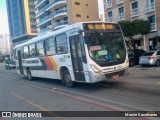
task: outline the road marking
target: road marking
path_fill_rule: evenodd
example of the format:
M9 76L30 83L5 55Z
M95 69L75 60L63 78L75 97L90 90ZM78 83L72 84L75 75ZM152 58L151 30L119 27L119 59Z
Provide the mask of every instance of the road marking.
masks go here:
M49 110L37 104L32 102L32 101L21 96L13 92L11 92L11 96L12 95L18 98L31 105L40 110L45 111L49 111Z
M60 91L64 91L60 93L64 93L62 94L66 95L66 93L63 92L65 92L72 93L78 95L84 96L85 97L85 96L91 98L92 98L103 101L108 102L115 104L120 105L127 107L134 108L134 109L146 111L148 109L142 109L141 107L129 105L118 102L111 100L109 100L97 97L92 96L85 94L80 93L67 90L65 90L57 88L48 89L35 85L28 83L22 83L26 85L27 85L41 89L51 92L53 92L59 94L61 94L57 92ZM113 109L106 106L104 106L100 104L98 105L101 106L102 108L102 106L107 108L108 109L113 110ZM89 104L96 103L94 101L90 100L88 100L92 102ZM68 96L74 96L72 95L71 95L67 94ZM78 98L83 99L85 98L80 97ZM117 110L117 109L114 111L120 111L122 110ZM45 86L47 85L42 85ZM87 99L83 100L84 101ZM41 85L40 83L39 85ZM86 102L88 102L87 100Z
M38 109L42 111L46 111L52 116L56 116L61 117L61 116L53 112L49 112L49 110L48 109L41 106L37 104L32 102L32 101L21 96L13 92L10 92L10 94L20 99L29 104ZM66 120L64 118L60 118L60 120Z

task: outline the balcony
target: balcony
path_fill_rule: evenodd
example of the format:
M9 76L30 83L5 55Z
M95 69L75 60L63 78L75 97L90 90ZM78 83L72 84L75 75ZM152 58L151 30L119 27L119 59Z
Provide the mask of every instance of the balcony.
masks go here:
M124 0L116 0L116 5L117 5L124 2Z
M145 10L146 15L148 13L156 11L155 10L155 3L150 3L152 4L147 4Z
M136 9L132 9L131 12L131 17L134 17L139 16L139 9L137 7Z
M111 8L112 7L112 3L113 2L110 1L106 2L105 7L105 9Z
M49 5L50 4L47 5L39 11L38 12L36 15L36 19L37 18L45 12Z
M42 19L37 23L37 27L39 27L47 22L51 20L50 14L49 16L47 16Z
M125 14L123 13L119 13L118 17L118 21L126 20L125 19Z
M156 31L156 23L151 23L151 31Z
M40 30L38 34L41 34L49 30L47 29L49 28L45 28L41 30Z
M114 22L112 17L109 17L105 19L107 20L105 21L110 22Z
M62 10L55 11L53 15L53 19L57 19L56 18L60 19L66 16L67 16L67 9L60 9Z
M57 29L62 28L68 26L68 19L67 21L63 21L55 23L54 25L54 29Z
M45 2L45 0L38 0L38 1L35 6L35 9L39 7L39 6Z
M61 7L66 4L66 0L57 0L53 1L53 2L49 4L48 8L45 10L47 11L53 8L55 9Z

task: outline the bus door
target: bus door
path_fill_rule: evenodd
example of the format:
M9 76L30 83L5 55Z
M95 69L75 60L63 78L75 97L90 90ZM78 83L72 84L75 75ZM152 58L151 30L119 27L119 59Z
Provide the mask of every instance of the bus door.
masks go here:
M69 37L70 43L70 49L72 61L72 63L74 74L76 80L81 81L85 81L84 68L83 68L82 53L82 49L80 35L76 35L76 36Z
M24 75L22 63L22 54L21 50L19 50L17 51L18 55L18 62L19 66L20 74Z

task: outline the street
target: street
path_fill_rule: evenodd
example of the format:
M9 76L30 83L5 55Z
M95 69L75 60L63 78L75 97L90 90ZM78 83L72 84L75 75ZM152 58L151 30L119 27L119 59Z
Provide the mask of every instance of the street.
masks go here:
M143 68L139 66L134 67L129 69L130 74L121 78L120 80L112 80L94 84L86 84L78 83L76 87L72 88L68 88L62 85L60 81L47 79L37 78L33 81L30 81L26 78L17 74L16 70L6 70L2 64L0 67L0 110L3 111L159 111L160 105L160 74L160 68L152 67L145 67ZM119 120L124 119L129 120L136 119L134 118L113 118ZM55 119L68 120L75 118L66 118L61 117ZM44 118L44 120L52 119L54 118ZM102 119L107 119L105 118L97 118L97 120ZM0 118L0 120L4 120L7 118ZM135 118L138 119L143 119L141 118ZM154 119L152 118L146 118L149 119ZM81 118L76 118L78 120ZM90 119L89 117L85 119Z

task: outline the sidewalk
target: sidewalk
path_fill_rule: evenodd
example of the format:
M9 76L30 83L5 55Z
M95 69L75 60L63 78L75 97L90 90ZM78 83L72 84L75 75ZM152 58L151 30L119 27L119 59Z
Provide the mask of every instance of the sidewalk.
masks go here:
M160 79L160 67L156 68L158 67L145 67L138 66L130 68L129 69L129 74L132 75L136 76L149 77L159 77Z

